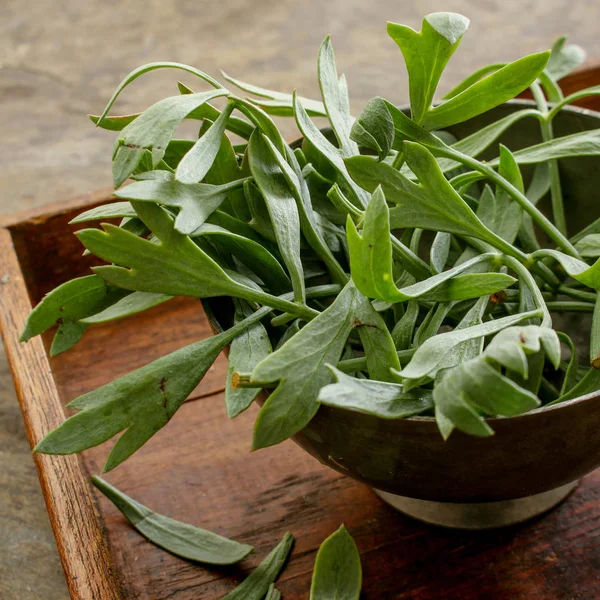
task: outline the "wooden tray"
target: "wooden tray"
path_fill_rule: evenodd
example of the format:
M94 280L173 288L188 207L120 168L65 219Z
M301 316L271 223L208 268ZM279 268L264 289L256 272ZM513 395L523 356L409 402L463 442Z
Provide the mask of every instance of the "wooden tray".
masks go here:
M254 407L233 422L226 418L222 394L226 361L222 356L175 418L133 457L107 476L109 481L154 510L256 546L255 552L237 568L209 568L183 561L153 546L132 529L119 512L87 483L89 475L99 473L110 448L106 445L83 453L82 457L33 455L72 598L84 600L127 599L179 600L220 599L255 567L288 529L297 539L291 560L278 585L286 600L307 598L315 555L321 541L344 521L361 550L364 573L364 599L410 598L415 599L597 599L600 574L600 470L588 476L570 498L550 514L526 524L491 532L473 533L439 529L410 520L380 502L369 488L326 468L291 442L250 454L251 431L256 412ZM5 220L0 230L0 325L31 446L64 420L63 406L73 398L177 348L211 335L198 300L177 299L144 314L107 326L91 328L78 347L51 360L47 352L51 335L22 345L17 341L31 307L56 285L87 272L94 259L84 257L68 221L83 209L109 201L110 190ZM600 70L576 75L563 86L570 91L600 81Z

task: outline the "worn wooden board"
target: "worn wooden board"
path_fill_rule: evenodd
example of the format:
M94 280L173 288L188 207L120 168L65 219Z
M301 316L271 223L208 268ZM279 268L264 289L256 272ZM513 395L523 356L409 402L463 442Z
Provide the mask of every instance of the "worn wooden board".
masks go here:
M289 529L298 539L289 565L278 584L286 600L307 598L316 550L323 539L344 521L360 548L364 569L364 599L413 598L583 599L597 598L600 578L600 471L588 476L569 500L550 513L527 524L492 532L470 533L438 529L407 519L380 502L368 488L325 468L291 442L255 453L249 451L255 408L234 421L226 420L222 396L225 362L222 358L170 423L137 454L106 478L156 511L255 545L255 553L237 567L214 569L188 563L152 546L132 529L116 509L87 485L87 475L98 473L111 445L92 449L79 458L34 456L72 598L89 600L118 598L187 600L221 598L254 567ZM17 338L31 305L53 287L75 275L86 272L93 259L83 257L68 220L81 209L106 200L106 195L95 195L50 211L7 220L0 232L0 323L31 445L63 419L63 405L72 398L173 349L211 334L197 300L179 299L118 324L92 328L74 351L52 359L47 358L48 337L22 346Z

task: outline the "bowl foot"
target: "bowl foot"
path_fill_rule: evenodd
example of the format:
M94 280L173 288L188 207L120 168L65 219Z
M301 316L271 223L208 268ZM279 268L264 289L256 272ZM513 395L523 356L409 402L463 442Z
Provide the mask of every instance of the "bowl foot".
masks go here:
M481 503L451 503L422 500L405 497L374 489L375 493L388 504L399 511L411 517L424 522L450 528L478 530L502 527L523 522L547 511L554 507L567 497L576 487L580 482L576 481L566 485L538 494L522 498L504 501Z

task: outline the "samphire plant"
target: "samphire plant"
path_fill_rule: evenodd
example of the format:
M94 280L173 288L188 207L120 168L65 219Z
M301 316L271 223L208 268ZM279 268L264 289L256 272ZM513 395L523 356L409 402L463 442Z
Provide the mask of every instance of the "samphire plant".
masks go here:
M90 325L127 317L184 295L215 301L231 317L229 329L177 351L73 401L68 407L78 411L37 445L37 452L60 454L79 452L121 434L103 469L108 472L130 456L171 419L223 349L230 346L225 398L228 416L239 416L264 389L269 394L256 419L253 449L275 445L302 431L323 404L391 419L420 415L434 416L445 439L455 429L477 436L493 435L486 416L514 416L600 388L600 261L600 219L578 233L567 231L557 159L600 154L600 130L554 138L552 122L563 106L587 95L600 93L600 86L564 98L556 82L583 61L582 51L559 40L550 51L529 55L514 62L487 66L468 77L436 104L433 100L443 71L469 25L468 18L447 12L425 16L421 32L390 22L387 30L403 55L409 78L410 112L378 96L368 102L356 119L350 115L346 79L337 72L331 40L324 40L317 59L322 101L262 89L222 74L228 84L253 96L246 99L198 69L177 63L151 63L132 72L120 84L101 116L91 118L99 127L118 132L113 154L113 177L118 201L81 214L74 223L101 221L101 228L82 229L76 234L87 251L106 262L91 275L68 282L46 296L32 312L22 337L25 341L59 323L51 351L56 354L72 347ZM119 93L141 75L160 68L179 69L195 75L212 89L198 93L179 83L179 94L161 100L138 115L108 116ZM504 103L530 87L538 107L524 107L461 140L444 130ZM569 332L555 332L552 315L570 312L594 313L588 357L580 362ZM516 150L497 144L500 135L526 118L538 120L543 143ZM302 140L290 145L282 137L271 116L294 117ZM200 127L198 139L178 139L173 136L183 120L195 120ZM550 218L536 206L547 193L551 198ZM327 117L331 128L322 131L313 121L311 117ZM477 158L485 151L497 157L485 162ZM240 556L248 549L233 547Z

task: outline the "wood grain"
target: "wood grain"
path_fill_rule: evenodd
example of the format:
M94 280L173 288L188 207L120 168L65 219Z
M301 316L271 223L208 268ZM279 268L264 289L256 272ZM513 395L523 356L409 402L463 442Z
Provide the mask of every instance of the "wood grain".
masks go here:
M116 599L121 597L118 582L112 571L105 541L101 533L89 492L86 475L77 456L53 457L35 454L34 459L70 592L73 598L97 598ZM25 285L9 231L0 228L1 283L0 288L0 323L4 344L24 418L27 436L32 447L50 431L64 420L64 414L41 339L35 339L25 345L19 343L18 336L31 309Z

